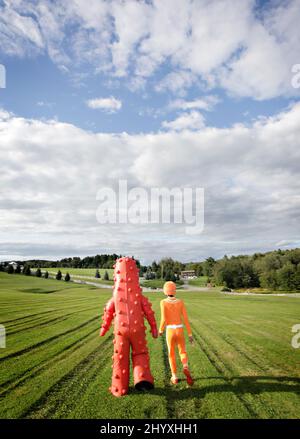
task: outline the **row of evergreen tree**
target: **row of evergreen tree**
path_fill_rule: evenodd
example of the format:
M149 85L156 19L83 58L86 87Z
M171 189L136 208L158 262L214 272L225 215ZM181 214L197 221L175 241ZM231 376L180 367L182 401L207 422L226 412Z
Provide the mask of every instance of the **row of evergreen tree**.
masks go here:
M23 274L27 276L31 276L33 274L31 265L27 264L25 264L22 269L20 264L19 263L15 269L14 269L13 265L9 264L6 266L0 265L0 271L5 271L9 274ZM46 270L43 274L40 268L39 266L34 272L35 277L40 277L49 278L49 272ZM58 270L55 276L57 280L61 280L63 276L61 270ZM110 280L108 271L106 269L103 276L103 280ZM96 269L95 274L95 278L100 279L101 277L101 273L100 275L99 269ZM69 273L67 272L64 279L66 281L70 281L71 277Z

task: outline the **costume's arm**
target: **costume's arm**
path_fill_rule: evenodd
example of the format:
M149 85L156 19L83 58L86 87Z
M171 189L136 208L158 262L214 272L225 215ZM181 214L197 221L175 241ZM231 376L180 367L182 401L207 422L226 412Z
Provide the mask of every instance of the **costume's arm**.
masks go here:
M182 312L184 323L185 325L189 336L192 336L192 333L188 318L187 312L185 306L185 305L182 301Z
M111 324L111 322L114 316L115 310L114 300L112 297L107 303L105 307L104 308L104 313L102 319L103 319L103 323L101 326L100 332L100 336L104 336L109 329Z
M161 314L161 318L159 332L160 334L163 333L163 332L165 328L165 315L164 302L163 299L160 303Z
M146 297L142 295L142 309L149 324L151 328L151 332L153 337L156 338L158 334L157 331L157 327L155 317L155 315L151 307L151 303L149 301Z

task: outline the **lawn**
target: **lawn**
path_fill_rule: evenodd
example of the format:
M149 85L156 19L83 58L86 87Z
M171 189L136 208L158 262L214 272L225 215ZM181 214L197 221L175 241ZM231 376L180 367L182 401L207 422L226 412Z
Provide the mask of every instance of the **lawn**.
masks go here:
M1 371L0 376L0 418L201 418L300 418L300 351L291 347L291 327L300 321L300 298L264 296L228 296L213 292L191 292L179 291L177 295L185 300L195 339L195 346L187 345L189 360L196 384L188 389L181 373L181 382L175 387L170 386L166 346L164 337L155 340L148 337L151 360L151 369L155 379L155 389L147 394L138 393L131 385L130 392L125 398L115 398L108 392L111 376L112 330L103 338L99 338L98 334L103 306L112 293L107 290L60 281L0 273L0 323L6 326L7 334L7 348L0 350ZM147 293L158 318L161 294Z
M97 268L89 268L85 269L81 268L72 268L59 267L55 268L41 268L42 271L46 271L55 273L59 270L64 274L68 272L69 274L77 277L84 276L95 277L96 269ZM102 279L106 270L107 271L111 279L113 276L113 269L104 269L100 268L99 271Z
M72 279L95 282L104 284L113 285L113 269L99 269L99 271L101 278L95 278L96 269L66 268L58 267L60 268L41 268L42 272L48 271L51 276L55 276L59 269L62 272L63 276L67 273L69 273ZM104 280L104 275L107 270L109 276L109 280Z
M207 282L208 278L207 276L201 276L195 279L191 279L188 281L189 285L199 287L205 287L207 286Z

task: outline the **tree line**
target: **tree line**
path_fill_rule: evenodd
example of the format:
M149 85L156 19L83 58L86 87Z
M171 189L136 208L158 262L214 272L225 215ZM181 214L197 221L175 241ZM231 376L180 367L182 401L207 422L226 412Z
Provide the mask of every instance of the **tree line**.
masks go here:
M38 259L22 261L15 261L20 265L29 265L33 268L91 268L99 269L102 268L107 269L112 268L116 260L121 257L121 255L113 254L98 254L94 256L87 256L83 258L78 257L74 257L64 258L59 260L53 261ZM137 266L140 267L140 262L136 259Z
M0 271L4 271L10 274L23 274L27 276L33 275L37 277L43 277L48 280L49 276L49 272L47 270L43 272L41 271L40 267L39 267L32 271L32 268L30 264L26 264L21 267L19 263L15 269L11 264L6 265L0 264ZM55 276L56 280L61 280L64 276L59 268ZM106 269L103 276L103 280L107 281L110 280L108 271ZM67 271L64 278L65 281L71 281L71 276ZM100 279L101 275L98 268L95 272L95 278Z
M300 248L289 250L276 250L265 253L256 253L252 255L226 256L220 259L216 260L210 257L201 262L191 262L185 264L167 257L159 262L154 261L151 265L140 267L145 277L150 279L157 278L162 278L166 280L176 280L182 270L194 270L197 277L201 276L205 276L215 284L234 289L243 288L252 288L259 287L274 290L283 290L287 291L300 290Z
M278 250L266 253L256 253L250 256L233 256L229 259L226 255L220 260L216 261L212 269L212 274L216 283L224 285L230 288L245 288L260 287L275 290L300 290L300 248L290 250Z
M188 270L194 270L197 277L201 276L205 276L215 284L234 289L243 288L251 288L260 287L273 290L300 290L300 248L289 250L276 250L265 253L256 253L252 255L226 256L217 260L211 257L207 258L203 261L197 262L182 263L171 258L163 258L158 262L154 261L149 265L141 265L137 259L137 264L140 268L140 274L147 279L159 279L179 281L181 271ZM89 256L83 259L77 258L65 258L59 261L44 261L38 260L30 261L26 261L23 269L23 273L28 275L31 268L37 267L38 269L42 266L46 268L64 267L85 268L95 268L96 272L95 277L101 277L98 268L112 268L115 261L119 256L115 254L111 255L103 255ZM109 280L108 271L103 276L104 280ZM14 270L9 265L2 269ZM21 272L20 268L16 268L16 273ZM78 266L79 262L80 259L81 266Z

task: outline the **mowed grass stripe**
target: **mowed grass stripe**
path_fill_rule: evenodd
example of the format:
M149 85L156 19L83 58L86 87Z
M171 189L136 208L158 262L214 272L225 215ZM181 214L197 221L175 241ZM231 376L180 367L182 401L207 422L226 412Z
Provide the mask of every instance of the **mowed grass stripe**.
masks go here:
M103 306L111 295L110 291L56 281L0 273L0 324L7 320L8 346L0 354L20 353L1 361L1 376L0 417L65 418L194 418L283 418L300 416L300 375L299 350L291 348L291 326L299 322L300 300L290 298L262 297L235 297L222 295L214 292L202 293L178 291L178 297L184 298L196 340L195 346L187 345L190 365L195 381L193 388L187 388L178 360L180 383L174 387L169 384L170 373L164 336L155 341L147 332L151 361L151 369L155 379L155 389L147 394L136 392L131 379L129 394L123 398L115 398L108 391L111 381L111 356L113 352L111 341L111 332L101 339L98 335ZM155 292L146 294L153 304L157 320L160 316L159 303L163 296ZM55 288L60 291L49 292Z
M46 325L53 323L62 319L67 319L71 316L78 313L78 311L64 312L64 310L56 310L52 311L50 315L37 317L29 320L24 323L24 322L9 326L8 329L6 326L7 332L8 337L13 334L18 332L22 332L34 328L39 328ZM85 308L80 310L80 313L91 310L95 311L95 307Z
M30 351L36 350L46 344L50 343L54 340L56 340L62 337L77 331L86 326L98 320L97 316L89 319L69 329L61 331L60 327L57 332L52 335L48 334L48 337L44 337L39 341L26 346L25 348L19 349L1 357L1 360L7 360L13 358L19 357L19 356L29 352Z
M35 418L55 418L66 417L69 412L73 410L76 403L81 403L81 398L89 384L101 371L104 364L108 362L111 350L112 334L108 338L100 343L78 363L70 371L64 375L49 388L34 404L29 407L22 417Z
M51 351L41 351L37 358L30 357L22 362L22 370L20 367L13 376L1 385L0 390L0 396L2 397L9 393L9 392L25 382L31 379L43 370L51 367L58 359L66 357L69 353L79 349L83 342L87 342L95 337L95 330L93 329L85 333L69 339L67 343L58 345Z
M268 368L265 371L260 368L255 367L255 362L249 361L249 354L246 359L239 349L234 351L227 351L226 342L222 344L222 336L216 335L212 328L205 330L204 326L199 330L199 324L196 333L206 345L201 345L215 365L217 369L219 368L223 373L226 378L228 385L233 386L232 389L247 408L253 417L261 417L276 418L279 410L282 403L287 404L286 400L296 402L298 398L294 396L299 390L299 380L292 379L289 386L282 386L281 380L277 381L276 376L272 376ZM299 416L299 411L289 409L294 418ZM258 380L264 390L259 392L258 390L260 386L256 384ZM279 394L280 398L272 393ZM232 348L235 344L228 345ZM269 389L269 393L266 393L267 388ZM290 379L286 377L287 381Z
M237 401L233 401L233 405L235 409L235 414L233 417L231 412L229 418L235 417L236 418L242 417L243 418L257 418L259 415L245 397L238 392L236 392L231 380L231 375L233 371L232 367L225 362L219 353L208 340L204 337L202 331L201 334L194 327L193 329L196 341L201 349L207 357L212 366L213 366L218 374L218 378L223 380L216 385L215 389L209 389L210 392L218 391L218 394L225 392L225 400L222 401L224 405L230 404L228 400L230 398L234 400L238 400L239 404L237 404ZM239 415L243 412L242 416ZM223 414L224 412L224 406L223 408Z
M80 349L75 349L67 354L57 358L49 365L52 367L43 368L42 372L34 375L30 380L24 382L23 384L7 394L5 398L5 409L0 412L0 418L15 418L24 417L28 412L30 408L34 406L53 385L58 382L66 376L86 357L92 352L99 347L99 340L92 336L90 339L86 340L80 345Z

